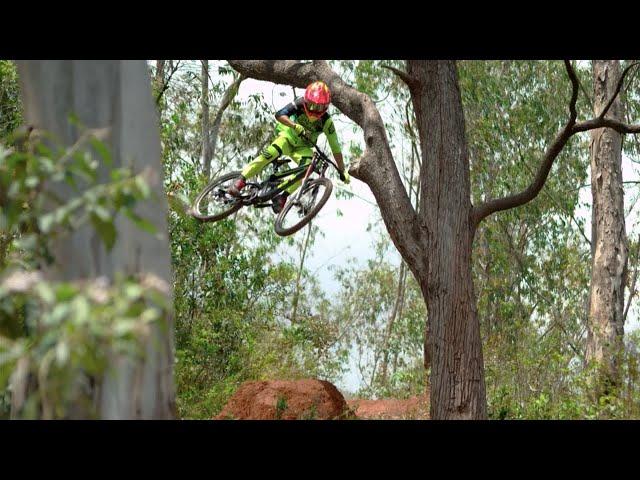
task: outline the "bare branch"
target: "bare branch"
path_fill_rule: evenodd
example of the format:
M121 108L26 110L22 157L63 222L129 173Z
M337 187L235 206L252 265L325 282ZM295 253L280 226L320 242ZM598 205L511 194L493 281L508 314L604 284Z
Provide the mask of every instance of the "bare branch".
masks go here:
M215 155L218 141L220 125L221 125L222 117L225 111L229 106L237 94L239 90L240 85L247 77L242 74L226 89L213 121L210 139L211 149L211 158L213 159Z
M622 134L635 134L640 133L640 124L631 125L609 118L595 118L586 121L577 123L572 129L573 133L576 133L606 127L611 128Z
M417 79L406 72L389 65L382 65L382 67L391 71L395 74L408 86L410 90L416 89L419 85L419 81Z
M615 90L611 97L603 109L598 116L598 119L603 119L606 114L612 105L619 93L623 85L625 77L631 68L640 64L640 62L634 62L627 67L622 73L619 79Z
M568 124L573 125L577 118L577 113L576 106L579 90L579 81L576 73L570 61L565 59L565 67L572 84L572 95L570 103L570 109L571 115Z
M536 176L532 183L520 193L498 199L488 201L473 208L472 213L472 220L474 228L485 218L495 212L513 208L526 204L535 198L543 187L555 160L566 144L570 137L577 133L605 127L609 127L621 133L640 133L640 125L629 125L619 121L603 117L602 112L599 117L582 122L576 123L577 113L576 106L579 90L579 81L570 61L565 60L565 66L572 85L572 95L569 107L570 111L570 118L562 129L556 136L546 151ZM618 83L616 91L609 103L613 102L621 87L624 76L635 63L626 68Z
M156 105L160 103L161 98L166 90L168 89L170 81L178 69L180 65L180 61L178 60L174 66L172 61L171 63L172 67L173 67L166 81L163 80L163 84L161 89L158 94L155 101Z

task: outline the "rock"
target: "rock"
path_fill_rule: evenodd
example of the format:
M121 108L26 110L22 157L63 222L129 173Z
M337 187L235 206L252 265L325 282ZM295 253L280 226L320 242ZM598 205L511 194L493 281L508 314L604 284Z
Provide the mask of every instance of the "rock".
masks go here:
M327 381L312 379L305 379L294 381L253 381L243 383L215 419L289 420L322 419L338 419L345 418L349 413L347 404L343 396L334 385Z

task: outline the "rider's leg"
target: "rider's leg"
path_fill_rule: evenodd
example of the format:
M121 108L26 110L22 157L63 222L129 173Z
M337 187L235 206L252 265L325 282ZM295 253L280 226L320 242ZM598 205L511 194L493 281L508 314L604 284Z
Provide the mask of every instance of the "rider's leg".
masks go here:
M267 165L282 155L289 155L292 149L288 140L284 135L280 135L268 146L263 149L258 157L245 166L241 173L242 177L231 186L228 191L231 195L240 196L240 191L245 185L247 179L257 176L264 168Z
M290 155L293 160L300 166L309 164L313 155L313 151L307 147L302 147L296 149L292 151ZM286 193L290 194L294 193L301 184L302 180L300 180L285 189ZM293 175L285 178L281 184L289 181L295 176Z
M287 188L273 199L273 209L275 213L279 213L285 206L288 196L294 192L301 185L301 179ZM293 149L290 155L297 164L301 166L310 163L313 153L310 148L305 147ZM282 180L281 186L295 177L295 175L291 175Z

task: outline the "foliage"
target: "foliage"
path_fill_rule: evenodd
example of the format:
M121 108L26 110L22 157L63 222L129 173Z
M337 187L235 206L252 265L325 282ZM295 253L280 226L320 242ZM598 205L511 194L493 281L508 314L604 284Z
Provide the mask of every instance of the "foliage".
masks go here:
M22 121L22 104L21 100L16 66L12 61L4 60L0 60L0 138L4 138L9 134L16 130Z
M76 145L65 150L21 137L21 147L0 148L0 183L3 195L0 211L3 235L0 269L0 394L3 417L24 418L90 418L96 416L93 386L99 383L112 356L122 354L138 357L144 353L139 349L153 324L167 316L172 307L166 300L168 292L162 281L152 276L137 278L120 274L111 283L106 277L73 282L60 282L47 279L46 270L55 260L51 245L84 225L91 226L108 251L117 237L116 220L121 212L145 231L154 231L152 225L135 213L136 202L150 198L150 190L143 173L136 174L125 168L111 168L109 182L98 183L98 169L110 163L108 150L93 131L86 130ZM63 201L53 193L63 185L74 193ZM94 150L84 149L87 144Z

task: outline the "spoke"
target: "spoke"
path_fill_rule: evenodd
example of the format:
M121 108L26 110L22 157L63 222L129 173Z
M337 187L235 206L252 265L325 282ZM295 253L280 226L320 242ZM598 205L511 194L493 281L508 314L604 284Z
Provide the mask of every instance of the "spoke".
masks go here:
M315 206L319 196L320 189L325 187L321 185L314 185L314 186L302 192L300 196L291 206L287 212L283 221L284 228L291 228L303 221Z

